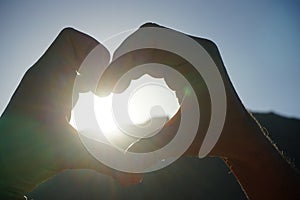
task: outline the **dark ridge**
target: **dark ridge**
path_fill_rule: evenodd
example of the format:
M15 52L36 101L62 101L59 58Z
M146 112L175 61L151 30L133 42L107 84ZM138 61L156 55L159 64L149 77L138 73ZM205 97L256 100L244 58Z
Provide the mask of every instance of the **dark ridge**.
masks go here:
M110 178L89 170L80 170L66 171L40 185L37 189L28 194L29 199L41 199L46 200L50 199L73 200L88 199L92 200L101 199L122 199L126 200L131 199L144 199L148 200L157 199L208 199L212 200L227 199L237 200L246 199L239 185L229 170L221 160L217 158L207 158L203 159L191 158L181 158L170 166L158 171L146 174L142 183L137 185L126 188L122 188L119 184ZM300 153L299 149L300 141L300 120L296 119L288 118L272 113L253 113L257 119L268 131L270 137L277 145L294 163L299 169L300 165Z

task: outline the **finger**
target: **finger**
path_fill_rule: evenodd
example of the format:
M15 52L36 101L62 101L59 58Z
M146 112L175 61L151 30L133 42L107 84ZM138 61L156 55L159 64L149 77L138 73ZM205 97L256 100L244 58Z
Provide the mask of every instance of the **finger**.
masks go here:
M179 109L175 115L168 121L167 121L161 129L153 136L145 138L141 138L128 149L127 150L131 152L138 153L142 153L153 152L165 146L175 137L178 132L179 127L181 120L181 109Z
M13 96L6 111L7 112L16 112L14 111L30 113L40 118L53 118L53 116L65 118L71 110L72 104L72 94L73 84L76 77L76 72L85 58L92 49L99 44L95 39L85 34L71 28L67 28L62 31L40 59L38 60L36 64L29 69L24 76L19 86Z
M188 61L178 55L168 51L163 52L156 49L145 48L138 51L131 51L125 55L122 53L127 51L127 47L135 46L136 41L135 37L139 40L141 36L138 32L140 32L142 28L152 27L170 29L153 23L146 23L138 30L127 38L114 53L113 61L105 71L99 82L98 86L97 95L102 96L108 95L112 92L119 93L123 92L129 86L131 81L137 79L143 75L148 74L156 78L164 78L170 88L176 91L182 90L186 85L182 77L178 77L178 73L172 73L172 70L156 66L152 63L159 63L170 67L180 72L182 75L191 77L187 80L192 84L199 82L197 77L200 74L188 68L194 68ZM187 35L200 44L208 53L214 61L222 74L226 74L225 69L220 54L216 45L212 41L197 37ZM151 63L153 66L149 65L148 68L143 68L143 70L136 70L132 73L132 69L147 63ZM123 76L130 71L131 71L128 76ZM191 52L189 53L197 54L197 52ZM147 35L142 35L142 37L147 37ZM179 99L183 97L179 95ZM174 41L175 43L180 41Z
M203 78L197 68L197 66L194 66L181 56L171 52L158 49L141 49L130 51L126 54L118 53L118 51L123 52L125 48L130 47L135 44L135 35L140 29L137 32L130 36L124 41L115 54L116 58L108 67L99 81L97 93L99 95L107 95L113 92L119 93L125 90L129 85L131 80L139 77L144 74L142 72L136 73L130 73L136 66L140 66L146 63L159 63L168 66L172 68L184 77L184 79L170 73L166 73L163 69L149 66L144 72L149 74L154 77L160 78L164 78L169 87L175 91L180 103L181 104L186 94L185 90L186 82L181 80L187 80L195 92L197 97L199 108L201 111L201 121L199 122L198 133L191 147L187 152L190 152L197 154L209 125L211 117L211 101L209 92L206 84ZM227 77L221 57L217 47L212 41L200 38L189 36L201 45L206 50L217 66L223 79ZM143 27L153 27L152 24L147 24ZM190 52L196 54L193 56L197 56L197 52ZM193 144L197 141L197 145ZM122 55L119 58L118 55Z
M100 96L106 96L112 92L116 93L120 93L124 91L129 85L132 80L137 79L143 75L148 74L155 78L164 78L169 87L173 90L176 91L182 90L187 84L185 77L192 84L197 78L198 72L183 58L173 53L162 50L156 49L139 49L131 52L120 57L112 62L109 66L104 72L99 81L97 89L96 94ZM174 68L171 70L169 67ZM136 67L138 66L144 66L142 67ZM167 67L161 67L163 66L169 66Z
M139 34L142 28L149 27L153 27L166 28L149 22L140 27L140 29L127 38L116 51L114 55L113 61L105 71L100 80L98 86L97 95L102 96L108 95L112 92L119 93L123 92L129 86L131 81L140 77L145 74L148 74L156 78L164 78L169 87L173 90L178 91L177 96L179 99L183 99L183 93L180 94L180 90L182 91L187 86L185 78L193 85L198 79L199 74L187 60L173 52L160 49L155 49L145 48L131 51L125 54L121 52L127 52L127 47L131 48L136 42L136 38L139 40L141 36L147 38L147 35L143 35ZM140 67L147 64L147 67ZM178 41L174 41L175 44Z
M62 145L60 161L60 165L62 169L91 169L96 171L100 173L111 177L118 181L121 185L126 186L140 183L142 180L142 174L121 172L111 168L103 164L91 155L83 145L78 135L77 131L70 126L71 125L66 124L64 130L69 130L68 133L64 134L64 138L60 136L60 141L62 141ZM97 143L96 145L102 145Z
M145 57L140 57L140 55L136 55L130 54L125 58L121 59L122 61L114 62L106 69L99 82L96 92L97 96L106 96L113 92L119 93L125 90L129 85L131 81L140 77L146 73L142 71L130 74L130 77L123 78L121 82L119 82L117 89L115 87L121 76L128 71L138 65L139 61L145 63L147 60L151 62L151 51L144 52ZM116 60L116 56L122 47L129 45L133 41L129 38L134 38L136 33L140 30L138 30L123 41L119 48L115 52L113 57L113 61ZM161 71L155 70L150 71L146 72L154 77L158 78L162 78L165 74ZM146 23L139 28L148 27L160 27L159 25L152 23Z
M164 78L169 86L174 90L179 90L185 87L184 81L177 76L179 75L166 68L160 68L153 63L161 64L175 68L179 66L179 65L183 65L185 61L181 59L177 59L175 55L171 53L170 57L167 51L146 48L138 51L131 52L121 57L118 56L128 49L125 48L130 47L136 43L135 37L140 37L139 33L143 28L152 27L169 29L154 23L146 23L141 26L137 31L124 40L120 46L115 52L113 57L113 61L110 65L105 71L100 80L98 85L96 94L100 96L107 96L112 92L116 93L120 93L127 89L131 81L140 78L143 74L148 74L155 78ZM138 66L151 63L153 64L146 68L145 67L140 70L136 68L134 72L131 71L128 76L124 76L127 72ZM148 37L145 34L144 37Z
M39 66L39 68L48 71L58 71L61 73L67 73L71 70L74 74L87 55L93 48L100 43L88 35L78 31L72 28L66 28L61 31L57 37L37 63Z

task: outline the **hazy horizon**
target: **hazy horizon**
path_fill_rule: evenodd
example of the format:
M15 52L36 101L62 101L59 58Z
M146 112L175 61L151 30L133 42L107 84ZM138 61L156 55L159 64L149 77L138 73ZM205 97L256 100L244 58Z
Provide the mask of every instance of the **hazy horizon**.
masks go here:
M184 3L180 1L131 1L127 2L119 1L92 1L88 2L54 1L43 3L37 1L15 2L0 2L1 47L0 64L0 92L2 93L0 101L0 113L2 113L26 70L36 62L53 41L59 32L65 27L73 27L94 37L101 42L113 35L120 32L136 28L146 22L154 22L196 36L208 38L214 41L218 46L231 79L240 97L247 108L253 111L265 112L272 111L287 116L300 118L300 96L298 87L300 83L300 61L298 57L300 50L300 41L299 4L295 1L255 1L250 2L232 1L226 1L226 5L221 1L191 1Z

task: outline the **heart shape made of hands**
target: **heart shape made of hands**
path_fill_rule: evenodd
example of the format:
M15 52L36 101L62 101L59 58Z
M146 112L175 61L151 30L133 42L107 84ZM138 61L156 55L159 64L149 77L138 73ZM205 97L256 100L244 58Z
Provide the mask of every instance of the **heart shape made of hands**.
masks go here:
M152 122L146 127L137 126L131 122L128 113L128 100L134 91L128 92L120 101L113 97L113 113L116 121L125 121L126 127L119 123L118 126L124 134L123 141L127 141L123 151L104 137L97 140L91 139L88 132L80 135L81 140L90 153L97 159L108 166L121 171L139 173L152 171L160 169L172 163L188 150L196 138L201 145L199 152L199 157L205 157L215 145L222 131L226 115L226 95L225 88L221 74L215 62L203 46L193 38L179 32L153 24L145 24L122 42L115 52L111 63L108 62L107 55L104 59L96 55L103 55L102 44L100 48L95 47L85 59L79 69L79 73L84 75L75 80L74 89L75 95L80 91L90 89L100 96L106 96L112 93L124 93L130 84L131 80L136 79L147 73L156 78L164 78L169 87L175 91L180 104L180 110L165 125L165 121ZM137 136L139 132L148 132L153 136L145 138ZM75 118L85 115L78 109L75 113ZM93 113L93 106L84 110ZM89 99L90 105L93 105L93 99ZM77 125L80 124L80 120L77 120ZM133 133L138 137L132 137ZM102 145L96 145L100 141ZM96 121L93 116L91 120Z

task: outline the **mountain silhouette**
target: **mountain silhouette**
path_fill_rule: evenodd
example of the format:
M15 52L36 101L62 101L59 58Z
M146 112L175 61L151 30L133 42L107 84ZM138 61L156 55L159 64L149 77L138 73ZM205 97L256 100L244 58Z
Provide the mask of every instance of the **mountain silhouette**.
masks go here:
M71 200L87 199L91 200L98 199L176 199L235 199L240 200L246 198L241 188L230 171L220 158L208 158L202 159L185 157L178 160L169 166L160 170L146 174L141 184L124 188L111 178L100 174L90 170L68 170L56 176L45 182L33 191L27 195L28 199L41 199L46 200L50 199ZM256 118L267 131L270 137L287 158L294 164L296 168L300 169L300 153L299 149L300 141L300 119L284 117L273 113L253 113Z

